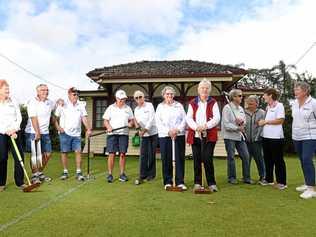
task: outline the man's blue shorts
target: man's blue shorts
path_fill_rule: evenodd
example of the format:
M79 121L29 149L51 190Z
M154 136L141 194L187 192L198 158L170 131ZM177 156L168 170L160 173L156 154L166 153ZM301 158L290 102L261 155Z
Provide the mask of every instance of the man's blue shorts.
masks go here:
M59 134L60 142L60 151L63 153L74 151L80 152L81 150L81 137L79 136L72 136L68 135L65 133L61 133Z
M52 148L51 141L49 134L41 134L41 140L40 138L41 144L41 151L43 152L50 153L52 152ZM35 134L29 133L25 133L25 138L26 144L25 151L27 152L31 152L31 141L35 139Z
M124 155L127 151L128 147L128 143L129 139L128 135L109 135L107 138L107 142L106 149L107 147L106 151L109 153L117 153L115 152L124 153Z

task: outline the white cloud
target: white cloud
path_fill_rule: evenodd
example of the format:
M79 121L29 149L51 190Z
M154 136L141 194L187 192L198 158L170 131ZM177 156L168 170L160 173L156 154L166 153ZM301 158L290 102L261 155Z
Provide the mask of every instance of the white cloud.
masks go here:
M84 16L88 15L90 19L95 16L101 21L98 23L102 23L105 30L117 31L117 30L134 32L139 33L155 34L166 35L175 34L178 30L180 26L180 21L182 16L181 9L181 0L161 0L157 1L139 0L135 1L125 0L111 0L105 1L101 0L97 1L74 0L73 2L77 5L77 9L80 15Z
M50 4L48 10L38 15L34 14L35 12L33 4L30 2L25 1L20 4L20 2L12 1L9 10L9 16L7 24L7 28L11 35L18 39L31 42L46 47L59 48L65 48L70 45L75 44L76 40L77 40L78 24L76 16L71 12L60 9L54 3Z
M245 63L249 67L269 67L278 63L281 58L287 63L294 63L311 44L316 41L316 29L312 24L316 19L314 12L316 8L314 1L303 0L294 5L289 1L273 1L272 5L262 8L255 9L250 18L246 16L237 23L218 23L212 26L206 24L199 28L194 24L183 26L183 8L184 0L172 0L150 1L145 0L131 1L127 0L115 1L99 1L73 0L74 7L70 10L65 10L52 1L44 12L38 13L33 5L35 1L23 1L11 0L6 12L9 16L4 29L0 30L0 52L44 78L66 88L74 85L80 89L89 89L96 88L85 75L89 71L94 68L140 60L157 60L166 58L161 56L167 50L153 39L147 40L156 35L169 38L172 45L176 45L175 49L166 56L170 59L192 59L229 64ZM0 57L0 78L5 78L9 80L14 96L24 100L34 94L36 85L42 82L24 72ZM316 46L298 65L298 70L307 70L316 74ZM191 0L191 6L199 7L203 4L215 4L216 1L204 1ZM51 92L54 98L64 95L65 91L50 86ZM132 43L130 38L135 35L140 38L145 37L142 45Z
M83 89L96 88L85 75L89 71L97 67L139 60L159 58L160 52L155 46L149 45L136 46L130 43L131 32L120 25L133 26L135 31L149 33L171 34L177 31L180 14L178 1L162 1L170 6L167 10L155 3L150 4L146 1L140 1L134 4L129 1L123 1L115 5L113 1L96 1L92 2L84 1L74 1L79 6L71 11L62 9L52 2L44 12L36 13L34 3L30 1L11 1L7 10L8 18L5 29L0 32L0 52L31 71L52 82L66 88L73 86ZM34 94L34 87L43 81L28 74L0 57L0 78L5 78L9 81L13 95L22 101ZM56 98L64 95L65 91L51 86L52 97ZM142 2L142 7L138 8Z
M171 59L176 58L180 59L187 58L230 64L244 63L249 67L270 67L277 64L279 60L283 60L288 64L294 63L311 44L316 41L316 29L313 25L316 20L316 16L314 12L316 8L316 1L302 0L293 5L286 1L273 1L272 5L257 9L253 14L253 18L244 18L239 22L228 24L224 22L200 31L194 28L188 27L182 35L180 39L179 47L167 56ZM315 56L316 46L311 53L306 56L297 66L299 70L308 70L316 75L316 62L315 57L311 57L313 52Z

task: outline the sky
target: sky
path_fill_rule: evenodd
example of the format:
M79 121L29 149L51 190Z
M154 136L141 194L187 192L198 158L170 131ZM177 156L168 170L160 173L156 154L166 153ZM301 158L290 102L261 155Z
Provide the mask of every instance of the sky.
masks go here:
M135 1L124 0L0 0L0 78L5 79L9 82L12 96L22 103L35 95L35 86L41 83L49 84L51 98L65 97L67 88L74 86L81 90L97 89L97 85L89 80L86 73L95 68L145 60L195 60L234 65L243 64L245 68L265 68L275 66L281 59L287 64L295 64L308 48L314 45L305 57L296 64L297 72L309 72L316 76L316 1L312 0L139 0ZM37 75L32 75L18 68L15 63Z

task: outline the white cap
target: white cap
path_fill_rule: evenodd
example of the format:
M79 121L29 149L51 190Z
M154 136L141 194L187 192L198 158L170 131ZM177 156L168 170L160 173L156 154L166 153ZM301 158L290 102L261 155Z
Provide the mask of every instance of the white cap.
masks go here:
M115 97L119 99L124 99L128 98L124 90L119 90L115 93Z

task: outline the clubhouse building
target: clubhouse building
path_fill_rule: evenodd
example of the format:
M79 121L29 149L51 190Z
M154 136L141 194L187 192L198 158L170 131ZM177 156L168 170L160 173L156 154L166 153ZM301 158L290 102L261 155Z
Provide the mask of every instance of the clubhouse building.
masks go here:
M147 100L152 102L155 107L162 101L161 90L167 85L172 86L176 91L175 99L183 104L186 110L189 101L197 95L197 87L199 82L205 78L212 82L212 87L211 96L217 100L220 108L226 103L221 93L236 87L236 83L247 74L246 70L237 67L198 61L186 60L178 61L144 61L117 65L94 69L86 74L92 81L96 82L99 86L97 90L89 91L80 91L80 97L86 101L86 106L90 121L92 121L93 132L99 132L104 130L102 116L106 108L115 101L114 95L117 90L121 89L125 90L128 96L127 103L132 109L136 106L133 100L133 94L135 90L139 90L143 91ZM105 135L101 135L92 138L91 147L91 151L97 154L104 153L105 145ZM219 140L214 152L214 156L226 156L223 139L219 136ZM139 151L139 147L133 147L130 141L128 154L134 155L138 155ZM191 154L191 148L187 147L186 152L187 155ZM130 140L135 132L132 128L130 131ZM249 91L245 93L253 93Z

